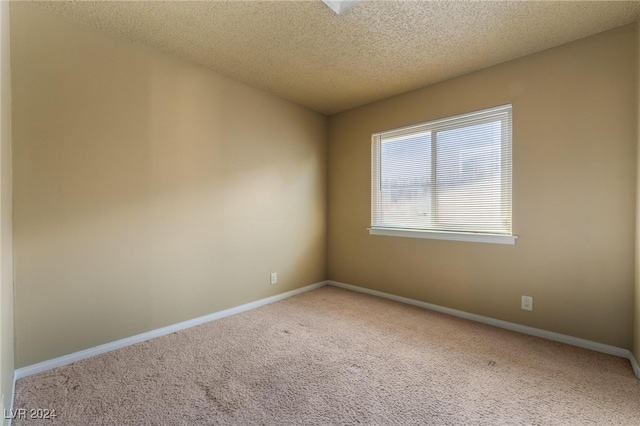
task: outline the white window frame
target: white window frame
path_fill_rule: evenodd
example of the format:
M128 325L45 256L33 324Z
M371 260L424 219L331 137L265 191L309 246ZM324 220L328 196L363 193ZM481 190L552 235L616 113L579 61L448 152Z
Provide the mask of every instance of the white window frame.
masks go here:
M514 244L517 238L509 228L509 234L499 233L465 232L442 229L426 229L376 226L377 220L375 212L381 210L375 207L380 201L380 176L381 170L379 170L381 145L383 137L387 139L430 132L432 140L431 139L432 162L436 161L435 135L439 131L467 126L471 123L478 123L484 121L495 121L497 117L504 116L511 125L512 105L508 104L500 106L410 126L376 133L372 135L372 167L371 174L372 178L371 197L371 227L367 229L371 235L418 238L503 244ZM509 155L502 155L501 173L508 173L508 202L512 203L511 191L512 147L511 128L502 134L502 145L503 153L508 152ZM432 166L432 173L436 174L436 170ZM512 227L512 216L509 223ZM512 205L508 206L510 213Z

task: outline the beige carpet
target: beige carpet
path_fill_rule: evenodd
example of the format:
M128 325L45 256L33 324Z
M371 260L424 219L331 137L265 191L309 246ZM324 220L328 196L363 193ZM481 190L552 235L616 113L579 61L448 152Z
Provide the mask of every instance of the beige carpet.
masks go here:
M310 425L333 424L415 425L640 425L640 386L627 360L496 328L333 287L326 287L282 301L17 381L15 409L55 409L58 417L53 421L15 420L13 424L80 425Z

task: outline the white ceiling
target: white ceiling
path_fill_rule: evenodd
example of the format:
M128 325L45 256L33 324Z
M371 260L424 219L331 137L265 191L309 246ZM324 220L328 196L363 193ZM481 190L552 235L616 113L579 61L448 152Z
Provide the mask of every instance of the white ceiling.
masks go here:
M640 15L640 1L577 2L567 1L362 1L338 16L319 0L293 1L245 1L160 2L113 1L37 2L38 5L118 36L168 53L326 114L338 112L503 62L636 21Z

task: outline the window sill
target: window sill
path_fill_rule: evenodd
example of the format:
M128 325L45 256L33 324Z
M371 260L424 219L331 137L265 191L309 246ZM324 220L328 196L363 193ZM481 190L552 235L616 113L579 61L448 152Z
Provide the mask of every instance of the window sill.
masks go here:
M406 229L386 228L368 228L370 235L376 235L402 237L430 239L446 240L472 242L487 243L514 245L518 236L508 235L485 234L475 233L449 232L427 231Z

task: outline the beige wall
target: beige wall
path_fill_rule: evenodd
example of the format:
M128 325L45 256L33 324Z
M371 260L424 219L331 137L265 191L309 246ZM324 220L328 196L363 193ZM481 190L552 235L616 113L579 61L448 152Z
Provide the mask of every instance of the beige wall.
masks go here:
M340 114L330 118L329 177L329 222L328 271L330 279L625 348L631 347L632 304L634 265L636 134L636 27L631 25ZM513 103L513 232L520 237L515 246L377 236L369 236L366 229L370 224L370 142L371 133L506 103ZM534 312L520 310L520 295L534 296Z
M0 312L0 380L2 403L0 410L8 409L11 403L14 366L13 296L12 224L12 172L11 149L11 78L10 57L9 2L0 2L0 116L1 122L0 145Z
M16 365L20 367L304 286L326 279L326 117L200 68L113 38L27 4L12 4L12 36L15 223L14 228L15 271ZM269 286L269 273L279 272L279 284Z
M638 39L637 37L636 66L637 74L636 78L637 102L636 106L637 116L637 131L636 135L637 139L638 157L637 155L636 181L637 185L636 190L636 233L635 262L635 279L633 319L633 341L632 352L637 362L640 361L640 21L636 24Z

